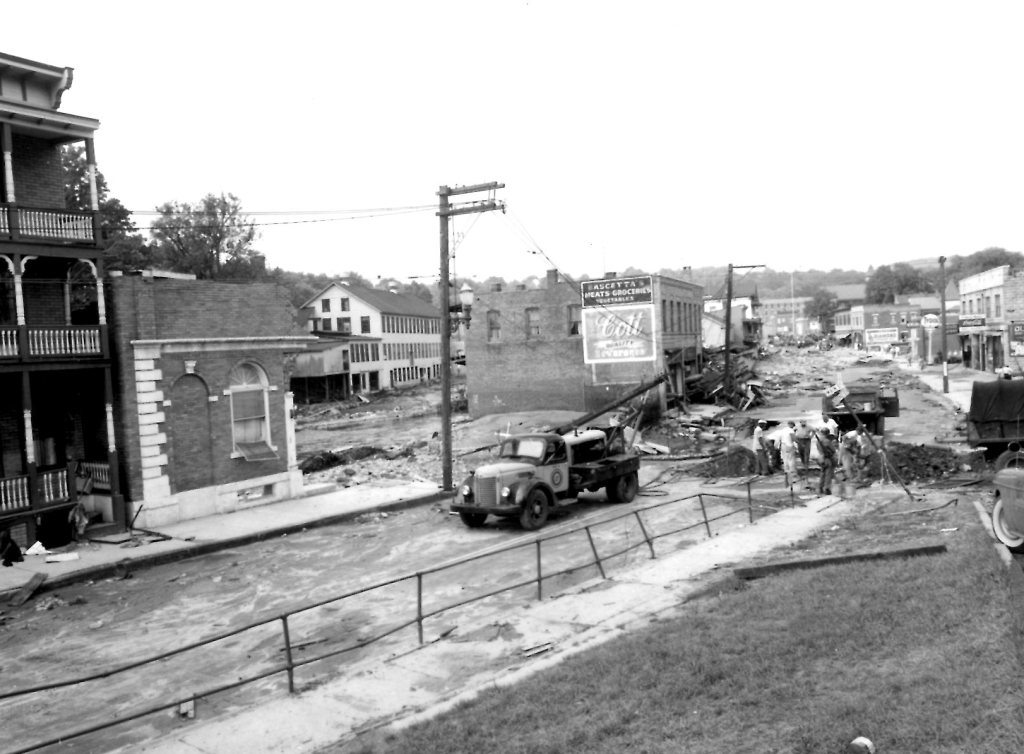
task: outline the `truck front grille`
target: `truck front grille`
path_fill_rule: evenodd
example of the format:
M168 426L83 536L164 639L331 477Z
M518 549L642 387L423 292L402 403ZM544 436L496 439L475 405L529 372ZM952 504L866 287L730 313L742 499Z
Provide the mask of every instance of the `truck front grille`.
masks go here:
M498 479L492 478L483 479L477 478L475 482L474 496L477 504L483 506L491 506L497 504L498 500Z

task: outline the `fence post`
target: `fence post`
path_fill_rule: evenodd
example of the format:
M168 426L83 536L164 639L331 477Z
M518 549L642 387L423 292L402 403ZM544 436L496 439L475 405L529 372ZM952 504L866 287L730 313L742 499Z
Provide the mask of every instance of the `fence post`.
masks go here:
M634 511L634 515L636 516L638 523L645 540L647 543L650 550L652 559L656 559L655 549L654 551L653 543L648 534L638 511Z
M287 619L288 615L286 614L281 616L285 646L287 669L289 693L294 693L294 670L288 623Z
M423 577L422 572L417 572L417 618L418 636L420 645L424 644L423 613Z
M746 483L747 489L748 515L749 523L753 524L753 511L751 491L751 480L748 479Z
M535 540L536 548L537 578L537 597L539 601L542 600L542 578L541 539Z
M698 493L698 498L702 512L702 514L707 533L709 539L712 538L712 534L709 523L704 502L702 493Z
M593 554L595 558L595 562L598 567L603 579L607 578L600 558L591 534L590 527L586 525L585 529Z

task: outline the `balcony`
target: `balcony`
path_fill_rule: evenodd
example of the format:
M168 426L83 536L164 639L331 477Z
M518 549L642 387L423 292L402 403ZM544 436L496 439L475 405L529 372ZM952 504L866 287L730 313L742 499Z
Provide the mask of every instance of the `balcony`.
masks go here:
M77 359L83 358L104 357L105 338L103 325L87 325L83 326L16 327L10 326L0 326L0 361L13 359L30 360ZM20 336L23 329L24 339Z
M86 211L31 208L8 204L0 204L0 241L70 245L84 245L95 246L97 242L97 212Z

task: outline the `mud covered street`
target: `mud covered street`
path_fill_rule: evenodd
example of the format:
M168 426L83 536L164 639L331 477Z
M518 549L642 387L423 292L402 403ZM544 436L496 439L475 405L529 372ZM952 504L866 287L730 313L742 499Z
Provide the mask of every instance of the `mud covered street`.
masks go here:
M126 576L40 593L21 606L0 611L0 670L7 690L96 673L396 577L428 570L458 558L533 539L512 522L491 520L482 528L469 530L441 504L367 515L350 522L131 573ZM169 699L181 698L284 664L280 621L138 671L0 704L9 738L25 743ZM888 443L928 447L919 459L898 462L908 481L966 473L970 468L955 437L958 416L941 399L890 363L859 361L856 351L782 353L758 363L763 374L781 387L770 390L768 404L750 412L729 412L717 421L732 427L736 444L747 446L749 426L759 417L820 419L821 389L841 372L846 380L880 376L899 385L902 414L885 425ZM369 485L386 476L440 478L439 451L431 436L439 422L435 413L395 421L394 406L382 400L378 416L307 415L299 432L300 446L310 454L319 449L373 444L391 438L407 442L405 453L370 457L317 472L321 479ZM288 619L296 660L354 646L416 618L416 579L338 603L328 603ZM515 582L529 582L537 570L533 545L510 553L424 576L425 614ZM423 636L427 642L500 621L502 613L536 597L535 583L426 619ZM533 430L563 419L552 412L457 421L455 443L465 468L487 461L491 451L468 452L495 442L499 432ZM688 462L650 457L641 464L641 483L647 486L633 507L689 497L704 483L720 490L730 481L698 479L687 474ZM413 650L418 644L415 624L374 644L301 669L297 674L299 690L374 658ZM162 713L95 735L81 751L106 751L144 740L180 724L171 713ZM232 692L201 700L204 716L234 712L267 695L288 693L283 672ZM614 517L632 506L608 505L602 492L556 513L539 536L548 537L567 527ZM593 558L586 536L579 534L544 545L544 573L588 563ZM643 541L643 534L629 518L592 528L596 547L606 553ZM747 526L742 480L734 480L733 498L717 498L709 504L709 518L743 510L715 527ZM649 527L682 528L700 521L700 508L691 504L650 513ZM599 573L589 565L543 583L546 596ZM671 444L680 430L668 417L642 433ZM681 533L661 546L684 548L705 536L702 526ZM612 570L650 557L644 546L606 564ZM953 444L937 445L936 437L954 440ZM787 495L778 495L778 505L787 505Z

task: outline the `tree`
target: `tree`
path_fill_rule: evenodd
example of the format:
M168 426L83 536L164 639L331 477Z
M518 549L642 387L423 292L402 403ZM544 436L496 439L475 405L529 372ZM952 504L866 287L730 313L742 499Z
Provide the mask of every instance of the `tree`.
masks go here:
M878 267L867 281L865 296L866 303L881 304L890 304L895 303L896 296L911 293L925 293L934 291L934 285L923 271L906 263L901 262L890 265L882 265Z
M959 280L978 273L1005 265L1009 265L1017 269L1024 267L1024 254L1013 252L997 247L990 247L966 256L955 255L948 261L946 269L948 278L952 280Z
M811 301L806 306L806 312L808 316L818 321L821 327L822 332L827 332L829 328L829 321L833 316L837 310L838 302L836 294L824 288L819 288L813 292Z
M104 250L104 265L106 269L133 270L150 266L152 262L152 251L133 221L129 210L116 198L111 196L104 175L97 169L95 175L99 212L101 237L106 243ZM62 168L65 179L64 193L66 208L74 210L91 211L91 197L86 150L81 144L65 145L61 151Z
M152 230L156 245L156 252L160 262L175 271L192 273L201 279L261 279L265 274L263 257L251 247L257 236L256 224L243 213L239 199L232 194L216 196L210 193L196 204L167 202L156 209L161 215L154 221Z

